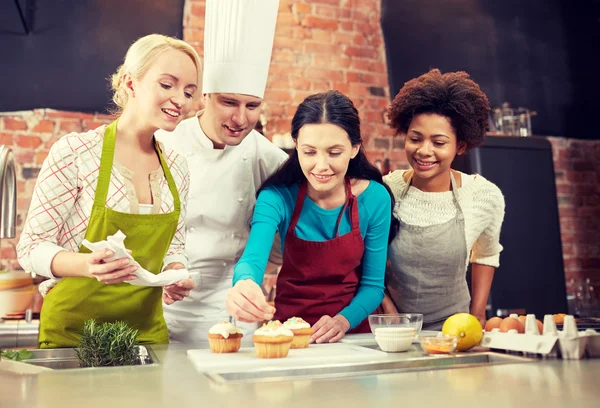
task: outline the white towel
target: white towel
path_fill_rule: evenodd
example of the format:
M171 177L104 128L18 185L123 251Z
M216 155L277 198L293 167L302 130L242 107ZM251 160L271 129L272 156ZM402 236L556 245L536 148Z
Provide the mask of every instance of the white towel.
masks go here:
M166 286L189 278L189 272L185 269L171 269L158 274L154 274L141 267L129 253L125 248L124 241L126 237L120 230L112 236L108 236L106 240L93 243L85 239L81 243L90 250L94 251L111 250L115 254L106 261L110 261L121 258L129 258L131 264L139 267L135 272L137 279L125 282L138 286Z

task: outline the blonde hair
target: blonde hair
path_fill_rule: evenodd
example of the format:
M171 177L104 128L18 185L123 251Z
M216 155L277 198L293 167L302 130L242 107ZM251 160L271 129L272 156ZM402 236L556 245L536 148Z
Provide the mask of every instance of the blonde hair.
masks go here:
M112 101L116 107L110 111L115 115L120 115L127 103L128 97L123 80L125 74L128 73L134 78L139 79L148 71L152 64L159 55L166 51L174 49L183 52L191 58L197 68L198 76L198 89L195 93L196 96L201 95L202 75L202 65L199 55L191 45L179 39L159 34L151 34L140 38L133 43L128 50L124 59L124 62L110 78L111 86L113 93Z

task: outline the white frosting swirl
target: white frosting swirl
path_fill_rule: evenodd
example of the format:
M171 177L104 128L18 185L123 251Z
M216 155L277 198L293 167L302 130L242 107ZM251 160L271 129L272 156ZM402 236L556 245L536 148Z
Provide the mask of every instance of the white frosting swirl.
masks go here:
M284 336L289 337L293 337L294 335L292 331L283 327L280 321L276 320L277 321L271 321L265 324L254 332L254 335L266 336L271 337Z
M295 330L309 328L311 327L310 324L301 318L296 317L292 317L285 322L283 324L284 327L291 330Z
M232 334L239 334L243 333L243 331L229 322L224 322L216 324L209 329L209 334L220 334L222 337L227 338Z

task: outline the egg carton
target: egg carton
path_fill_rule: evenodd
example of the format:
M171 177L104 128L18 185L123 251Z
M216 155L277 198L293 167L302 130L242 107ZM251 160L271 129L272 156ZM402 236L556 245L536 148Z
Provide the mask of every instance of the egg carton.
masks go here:
M559 357L565 359L581 359L585 357L596 358L600 357L600 334L594 330L578 331L574 317L570 315L565 316L562 330L558 331L552 315L545 315L543 325L543 333L540 334L534 314L526 316L525 327L525 333L519 333L515 330L510 330L505 333L499 332L499 329L494 329L490 332L484 332L480 345L484 347L511 352L520 352L526 354L540 355L544 357Z

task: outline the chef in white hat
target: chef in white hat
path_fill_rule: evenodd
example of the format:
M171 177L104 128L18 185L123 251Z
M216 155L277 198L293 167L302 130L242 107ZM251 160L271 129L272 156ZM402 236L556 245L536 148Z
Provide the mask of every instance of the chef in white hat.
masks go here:
M279 0L206 0L204 48L204 71L202 91L205 108L194 117L184 120L169 136L158 134L159 140L187 158L190 174L190 188L188 204L186 249L189 269L196 285L188 297L178 302L172 302L164 308L171 341L191 343L207 341L208 330L214 324L227 320L229 316L225 309L227 291L231 288L234 266L241 256L246 245L256 192L265 179L278 169L289 156L254 129L259 118L266 85L274 37ZM281 264L281 254L274 250L271 263ZM249 332L254 327L241 327Z

